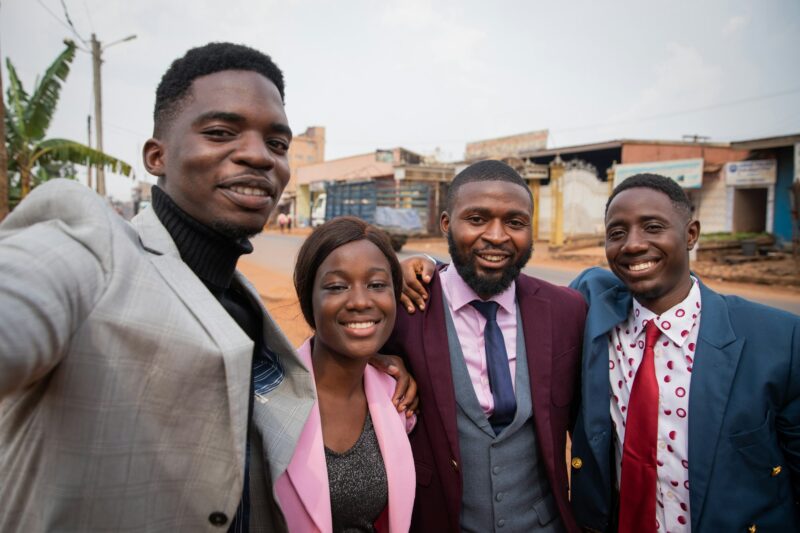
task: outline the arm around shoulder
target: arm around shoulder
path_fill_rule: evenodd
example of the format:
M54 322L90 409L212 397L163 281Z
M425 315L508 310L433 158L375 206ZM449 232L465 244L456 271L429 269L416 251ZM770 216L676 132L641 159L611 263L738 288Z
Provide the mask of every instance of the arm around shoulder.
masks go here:
M79 184L62 182L37 188L0 226L0 397L27 386L46 375L60 360L66 351L72 335L88 316L104 288L111 260L109 208L90 190Z

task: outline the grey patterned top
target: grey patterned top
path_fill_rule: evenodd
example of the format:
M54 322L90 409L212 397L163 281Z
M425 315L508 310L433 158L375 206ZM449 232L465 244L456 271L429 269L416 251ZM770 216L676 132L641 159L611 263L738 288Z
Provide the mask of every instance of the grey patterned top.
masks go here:
M388 499L388 487L385 469L377 438L368 411L363 430L359 438L352 448L340 454L325 447L325 452L330 489L333 529L334 533L375 532L373 524L387 505Z

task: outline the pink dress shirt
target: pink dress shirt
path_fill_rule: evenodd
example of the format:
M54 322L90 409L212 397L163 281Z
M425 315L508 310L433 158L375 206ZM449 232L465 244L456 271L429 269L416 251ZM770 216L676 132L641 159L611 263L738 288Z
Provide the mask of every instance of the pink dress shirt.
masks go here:
M655 320L661 333L654 350L655 373L659 387L659 404L657 450L656 520L658 532L689 532L691 528L689 484L688 441L689 394L694 353L699 327L701 305L699 284L695 281L686 299L659 316L642 306L634 299L628 318L609 333L609 359L611 394L611 417L617 434L615 439L617 476L619 480L629 398L637 369L643 357L645 321Z
M448 302L448 306L460 343L469 375L479 402L486 416L493 414L494 404L489 382L484 339L485 318L478 310L471 306L470 302L480 298L462 279L454 266L450 265L439 274L443 292ZM509 360L509 367L514 387L515 383L517 332L517 323L515 293L515 284L512 280L511 285L503 292L489 299L498 303L497 321L503 335Z

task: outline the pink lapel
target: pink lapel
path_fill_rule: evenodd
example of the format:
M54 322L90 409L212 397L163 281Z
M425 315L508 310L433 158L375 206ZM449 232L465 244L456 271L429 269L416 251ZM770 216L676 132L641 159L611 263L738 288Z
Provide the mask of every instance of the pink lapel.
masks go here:
M368 365L365 371L364 383L368 406L385 465L389 492L389 527L391 532L405 532L409 530L416 484L413 458L406 432L405 417L397 412L390 399L396 385L393 379ZM315 402L285 475L276 482L276 491L290 530L317 531L325 533L332 531L332 524L329 489L319 409ZM310 341L306 341L298 350L299 359L311 369L311 352Z
M287 474L297 496L302 503L308 516L319 531L324 532L332 532L332 522L330 502L330 494L320 416L318 403L315 402L299 440L291 461L287 469ZM298 350L299 359L311 370L311 353L310 340L307 340Z
M389 532L405 532L409 529L416 485L416 477L411 449L406 432L406 424L405 415L397 412L390 400L396 384L392 378L368 365L365 371L364 385L370 413L386 471L388 488Z

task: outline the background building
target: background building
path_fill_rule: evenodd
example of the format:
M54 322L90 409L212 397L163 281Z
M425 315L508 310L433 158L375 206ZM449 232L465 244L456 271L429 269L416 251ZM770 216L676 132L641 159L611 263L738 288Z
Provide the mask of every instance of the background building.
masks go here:
M325 128L320 126L314 126L306 129L304 133L293 137L288 154L290 173L290 180L285 189L279 203L279 207L273 214L273 219L280 212L286 213L291 217L295 225L308 214L298 213L297 186L297 177L298 169L307 166L323 162L325 158ZM307 198L298 202L303 205L307 205Z

